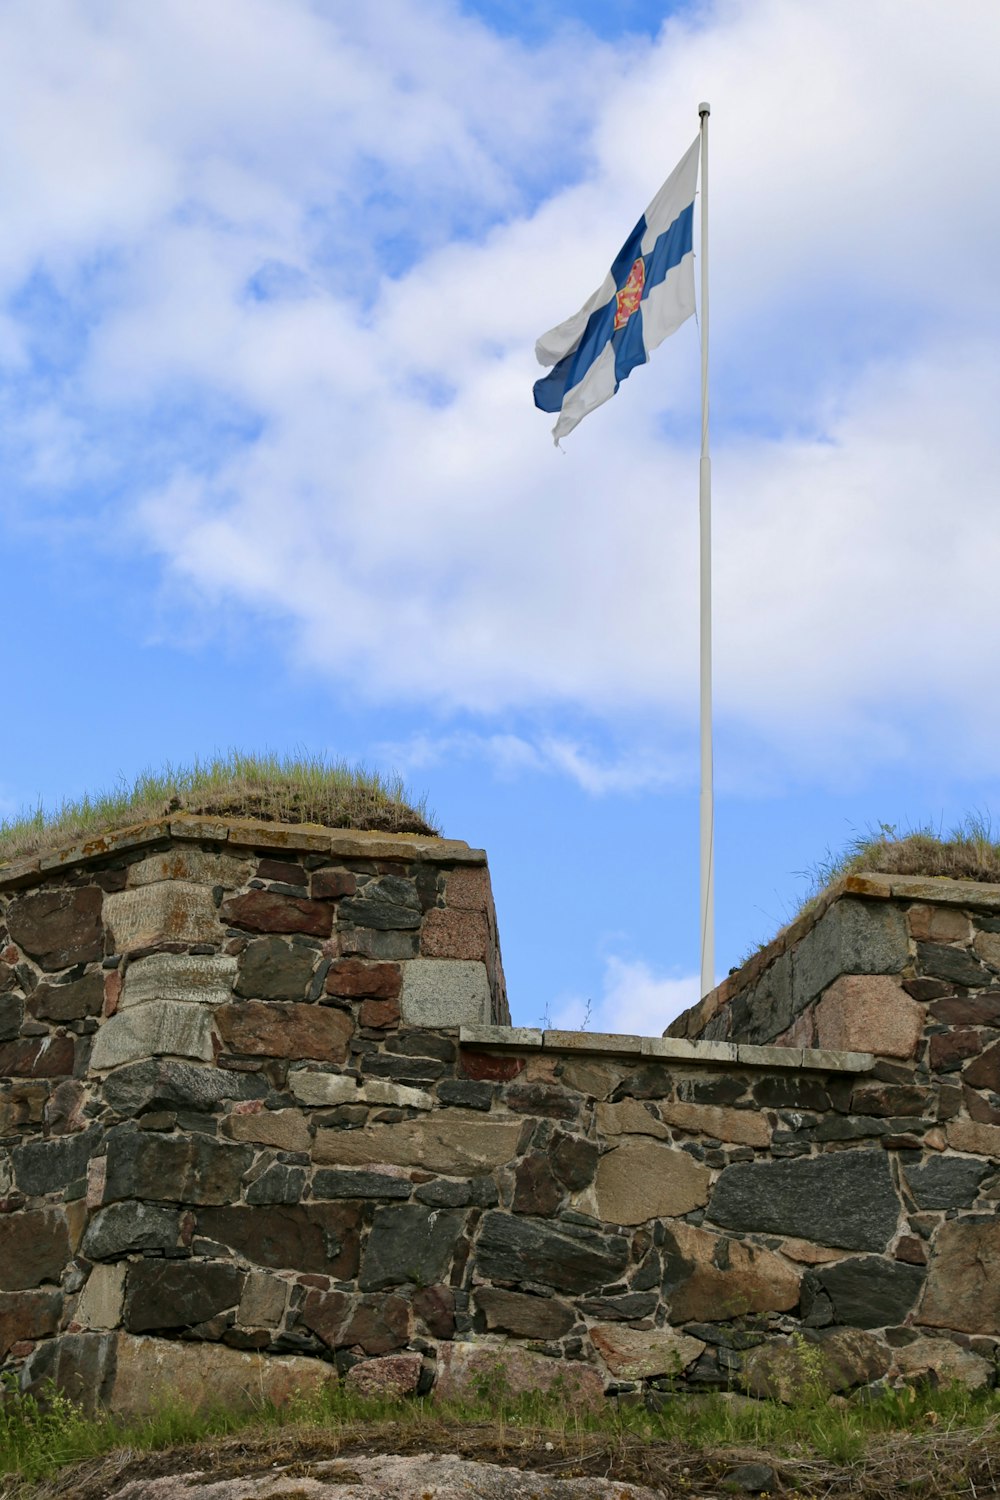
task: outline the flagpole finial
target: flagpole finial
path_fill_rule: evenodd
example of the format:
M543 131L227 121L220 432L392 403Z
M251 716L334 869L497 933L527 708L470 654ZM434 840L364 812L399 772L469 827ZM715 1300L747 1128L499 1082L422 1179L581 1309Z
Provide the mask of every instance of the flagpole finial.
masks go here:
M700 117L704 117L710 115L711 111L710 103L702 101L698 107L698 112Z

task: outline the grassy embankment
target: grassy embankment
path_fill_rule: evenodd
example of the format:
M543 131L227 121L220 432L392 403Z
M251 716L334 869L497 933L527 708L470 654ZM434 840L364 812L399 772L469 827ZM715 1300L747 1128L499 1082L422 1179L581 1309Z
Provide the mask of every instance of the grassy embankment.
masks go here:
M0 862L54 848L103 833L178 812L241 817L292 823L315 823L331 827L431 834L438 832L429 819L423 800L411 802L400 779L318 756L287 756L235 751L185 767L143 771L132 782L123 777L112 789L63 803L56 809L37 808L0 823Z
M904 1388L867 1401L828 1398L823 1390L805 1391L793 1406L738 1397L666 1395L660 1412L611 1404L599 1414L580 1413L562 1398L510 1398L494 1388L464 1406L443 1407L424 1400L367 1400L338 1389L276 1410L193 1412L174 1407L142 1421L89 1420L61 1397L44 1409L31 1399L11 1394L0 1415L0 1496L28 1500L101 1500L127 1481L198 1470L214 1478L284 1473L305 1476L315 1464L353 1454L445 1452L560 1477L598 1474L663 1490L669 1496L720 1495L734 1466L751 1461L768 1463L775 1473L774 1493L790 1497L949 1497L994 1494L993 1474L1000 1475L1000 1394Z

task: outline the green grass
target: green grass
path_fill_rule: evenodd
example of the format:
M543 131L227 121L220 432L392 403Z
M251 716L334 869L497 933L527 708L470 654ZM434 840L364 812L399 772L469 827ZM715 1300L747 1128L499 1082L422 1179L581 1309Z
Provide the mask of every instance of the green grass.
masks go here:
M1000 882L1000 840L994 838L989 815L968 814L957 827L945 835L928 825L902 831L898 825L883 823L854 836L839 854L830 852L809 871L814 897L843 876L864 871L891 874L947 877L989 882Z
M44 1403L14 1392L8 1376L0 1426L0 1495L92 1499L105 1493L127 1464L133 1477L156 1456L177 1448L178 1473L195 1465L216 1477L269 1470L279 1459L305 1473L309 1465L342 1452L456 1452L490 1462L513 1462L564 1474L604 1472L628 1481L661 1484L668 1493L716 1493L727 1466L751 1452L773 1463L785 1478L785 1494L828 1494L849 1470L854 1494L885 1497L904 1490L933 1496L959 1493L961 1476L1000 1462L1000 1393L906 1387L872 1400L848 1400L809 1390L793 1405L715 1395L694 1397L666 1392L661 1411L611 1403L597 1413L583 1411L563 1392L513 1397L494 1387L462 1405L439 1405L426 1400L370 1400L336 1387L292 1401L280 1409L264 1404L251 1411L164 1409L146 1419L118 1422L108 1416L90 1420L62 1396L50 1395ZM170 1461L161 1457L149 1472L163 1472Z
M411 802L400 779L316 755L283 756L235 751L184 767L165 766L162 770L144 770L133 780L122 777L114 787L47 810L40 805L0 824L0 862L49 849L175 812L185 812L393 832L436 833L423 801Z

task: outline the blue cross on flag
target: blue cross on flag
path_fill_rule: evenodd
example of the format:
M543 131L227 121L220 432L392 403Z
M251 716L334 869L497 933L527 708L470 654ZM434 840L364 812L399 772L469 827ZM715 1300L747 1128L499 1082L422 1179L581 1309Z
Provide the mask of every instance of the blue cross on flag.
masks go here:
M560 414L552 433L557 444L585 415L617 393L620 382L695 311L692 232L700 142L696 139L640 219L617 256L603 284L575 315L541 337L535 347L540 364L555 366L534 384L534 404L544 411Z

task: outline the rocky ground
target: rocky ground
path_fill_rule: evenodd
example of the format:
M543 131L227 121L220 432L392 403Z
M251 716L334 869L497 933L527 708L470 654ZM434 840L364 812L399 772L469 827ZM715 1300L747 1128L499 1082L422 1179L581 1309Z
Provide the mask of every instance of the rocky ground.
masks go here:
M755 1495L778 1500L958 1500L959 1496L982 1500L1000 1495L1000 1436L994 1427L889 1433L871 1438L863 1452L839 1462L821 1458L803 1445L777 1455L741 1447L704 1449L678 1443L650 1442L629 1434L577 1434L571 1437L477 1425L412 1431L393 1423L379 1423L337 1435L321 1430L252 1433L141 1455L123 1449L78 1466L39 1486L0 1485L0 1500L690 1500L716 1500Z

